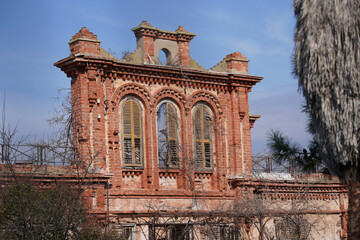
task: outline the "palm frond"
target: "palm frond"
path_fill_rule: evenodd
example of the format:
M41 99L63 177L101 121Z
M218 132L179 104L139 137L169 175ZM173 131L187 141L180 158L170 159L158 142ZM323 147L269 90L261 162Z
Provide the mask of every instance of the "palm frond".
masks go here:
M267 145L270 151L270 153L274 156L276 161L281 164L282 163L287 161L290 159L295 159L300 151L300 146L296 143L292 142L290 138L283 135L280 130L270 130L267 134Z

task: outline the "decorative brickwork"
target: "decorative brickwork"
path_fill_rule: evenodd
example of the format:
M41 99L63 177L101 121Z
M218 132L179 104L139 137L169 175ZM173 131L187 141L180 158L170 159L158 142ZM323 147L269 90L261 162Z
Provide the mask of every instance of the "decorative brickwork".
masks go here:
M102 42L97 39L97 36L90 32L87 28L83 27L78 33L73 36L69 43L70 47L71 55L82 53L98 55L100 55L100 42Z
M152 217L172 217L203 218L210 215L244 219L241 226L245 226L248 232L251 228L251 219L243 213L219 212L217 208L227 205L231 206L244 197L244 193L249 196L259 196L264 200L292 201L299 198L298 192L305 189L302 182L261 181L252 178L251 128L260 116L250 114L249 110L248 95L254 85L261 81L261 77L248 75L248 59L238 52L228 55L210 71L204 69L190 58L190 42L197 34L190 33L181 26L174 32L165 31L154 27L145 21L132 29L137 39L137 48L130 56L137 61L117 60L108 54L100 54L100 41L84 27L69 42L71 52L69 57L54 63L71 78L73 114L73 131L75 140L82 161L90 163L97 173L107 176L109 185L105 195L105 191L94 193L102 202L107 198L107 206L97 206L95 213L106 224L118 225L122 222L137 224L139 229L146 223L140 221L148 220ZM345 187L335 182L325 184L308 183L301 198L308 200L335 201L342 202L337 210L322 209L320 214L340 214L342 221L346 221ZM166 113L166 119L176 116L175 120L159 120L158 107L163 102L171 103L176 114ZM159 51L165 50L172 59L179 64L166 66L158 64ZM160 160L159 149L168 153L164 155L169 158ZM129 99L134 102L124 109L122 105ZM163 165L172 161L177 162L173 168ZM202 121L197 121L194 112L198 112ZM161 133L166 144L160 145ZM205 168L195 168L200 161ZM137 237L144 240L140 232ZM142 217L138 222L133 219ZM196 111L199 106L204 109ZM159 129L166 129L162 133Z

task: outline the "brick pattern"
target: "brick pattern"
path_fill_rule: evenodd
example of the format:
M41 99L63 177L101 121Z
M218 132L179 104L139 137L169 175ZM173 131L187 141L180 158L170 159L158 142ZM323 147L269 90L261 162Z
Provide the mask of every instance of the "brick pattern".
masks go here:
M190 62L189 42L194 36L181 27L175 32L165 32L151 26L146 21L133 30L136 36L142 38L143 46L144 65L125 64L112 59L100 57L100 42L94 34L83 28L70 41L71 56L54 64L59 67L71 78L71 89L73 113L73 125L74 143L78 150L80 159L86 163L91 164L91 171L105 177L98 183L94 181L86 191L87 198L94 214L104 221L107 209L110 215L122 218L149 213L144 204L145 200L149 202L163 202L174 208L186 209L194 199L202 199L204 212L216 209L220 204L229 203L245 195L260 194L263 199L291 200L296 198L302 183L268 182L252 179L251 138L251 129L258 116L249 116L248 94L253 86L263 78L244 74L248 72L248 60L240 53L236 52L223 58L230 73L202 72L188 69ZM122 151L120 117L120 105L128 97L136 98L141 105L142 113L144 166L137 168L122 166ZM158 165L157 126L156 110L162 100L172 101L177 108L178 114L180 167L176 169L160 169ZM198 103L207 105L212 111L213 170L205 171L194 171L194 157L192 112ZM337 200L340 204L339 210L327 212L330 214L340 214L341 222L342 236L346 236L346 189L338 183L310 184L306 186L310 189L303 197L308 200ZM177 41L179 48L179 58L183 69L148 65L154 55L154 38Z
M97 36L90 32L87 28L83 27L78 33L73 36L69 43L70 51L70 55L73 55L81 53L88 54L97 55L95 56L100 56L100 42L102 42L97 39Z
M74 119L73 130L80 157L86 161L90 161L95 172L115 175L111 179L111 184L116 187L128 187L129 181L125 181L128 177L132 178L136 176L139 180L138 189L158 190L160 186L159 180L160 176L169 176L159 169L157 157L157 142L156 109L159 102L163 99L167 99L175 103L178 108L179 116L180 169L176 170L176 183L178 189L190 189L193 181L206 181L206 188L218 191L228 190L227 181L229 177L252 177L250 126L248 100L247 95L248 91L260 78L254 81L249 77L240 77L229 76L228 80L223 79L223 75L205 73L200 77L195 77L191 72L187 73L181 72L177 69L172 69L173 73L165 75L163 70L154 68L141 69L141 67L124 65L118 62L110 61L117 67L110 67L109 62L97 62L101 59L93 55L81 65L81 59L75 56L80 64L72 67L73 61L65 62L60 67L72 77L72 98ZM137 98L142 104L143 146L144 164L142 168L133 169L125 168L122 164L122 144L120 120L120 104L128 96ZM196 172L192 166L194 158L192 110L196 104L201 102L209 106L213 115L213 170L204 173ZM72 39L69 44L72 51L70 57L76 53L74 46L95 54L100 48L100 42L94 34L89 32L86 28L82 28ZM134 32L143 39L144 49L144 58L154 55L153 42L156 35L153 27L143 22L139 29ZM183 66L190 65L189 43L186 39L177 39L180 51L180 60ZM244 59L240 52L226 56L230 59ZM176 32L179 36L188 33L182 26ZM224 85L226 81L235 82L230 85ZM196 177L206 173L206 178ZM192 77L196 81L189 81Z
M143 49L144 63L146 64L150 64L155 62L152 61L156 60L154 58L154 38L150 36L144 36L142 37L143 43Z
M190 67L190 51L189 42L185 41L178 41L179 51L179 57L180 65L186 67Z
M227 69L231 70L235 70L236 72L243 73L248 73L248 62L247 58L243 56L240 52L235 52L231 54L230 54L225 57L226 65Z
M142 47L143 63L148 64L155 64L154 53L154 41L157 39L163 39L173 41L178 44L178 52L173 55L178 55L179 59L180 66L185 67L190 67L190 48L189 44L192 39L196 34L189 33L183 26L179 26L179 28L174 32L165 31L155 28L145 21L143 21L140 25L132 29L135 35L141 43Z

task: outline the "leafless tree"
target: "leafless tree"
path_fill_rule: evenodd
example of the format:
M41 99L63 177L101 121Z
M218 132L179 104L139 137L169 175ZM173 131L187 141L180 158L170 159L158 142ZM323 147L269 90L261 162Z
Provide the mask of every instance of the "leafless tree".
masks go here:
M53 119L53 123L62 125L50 140L34 143L23 137L17 131L17 125L12 126L6 122L5 105L4 100L0 129L1 160L0 171L0 238L5 239L119 239L116 234L105 232L92 216L88 214L89 207L85 192L95 179L93 179L91 168L92 159L96 158L96 154L92 154L87 162L81 160L72 144L71 133L71 110L64 105ZM66 178L56 177L58 174L72 176L70 182Z

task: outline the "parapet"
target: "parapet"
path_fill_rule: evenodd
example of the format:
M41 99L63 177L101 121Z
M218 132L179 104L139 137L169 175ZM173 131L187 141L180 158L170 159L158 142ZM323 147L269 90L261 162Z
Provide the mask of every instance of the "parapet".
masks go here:
M179 26L175 32L162 30L158 28L153 27L147 21L142 21L142 23L132 29L137 39L137 51L139 55L139 59L145 64L159 64L159 52L162 51L166 54L167 63L165 64L170 65L186 67L190 67L190 50L189 43L196 35L185 30L184 26Z
M71 53L70 56L81 54L100 57L127 63L136 64L167 65L165 66L178 67L193 69L201 71L207 71L194 60L190 56L190 42L197 34L188 32L183 26L179 26L175 31L167 31L154 27L144 20L139 25L131 29L135 34L137 41L137 47L135 51L126 55L122 59L118 59L100 47L101 42L96 35L91 32L85 27L81 28L79 32L75 34L69 42L70 49ZM209 70L211 71L230 74L248 74L248 64L249 60L240 52L234 52L234 53L227 55L223 60ZM166 63L161 63L159 59L159 54L162 50L166 56Z
M82 27L79 32L75 34L69 42L70 49L71 53L71 55L75 55L79 53L81 53L100 56L100 43L101 41L97 39L97 35L96 35L91 32L85 27Z
M248 63L249 61L242 53L238 52L234 52L234 53L227 55L223 60L213 67L210 70L218 72L223 72L235 74L248 74Z

